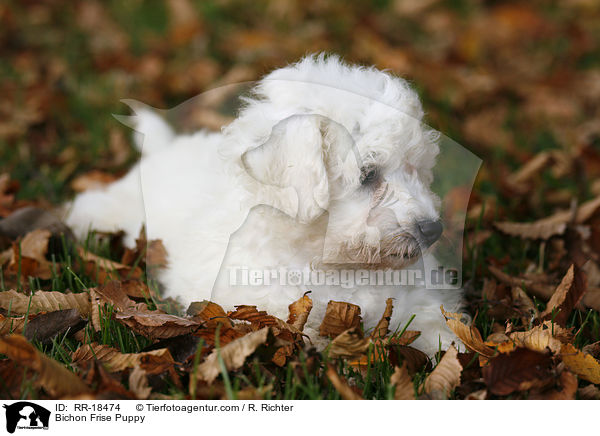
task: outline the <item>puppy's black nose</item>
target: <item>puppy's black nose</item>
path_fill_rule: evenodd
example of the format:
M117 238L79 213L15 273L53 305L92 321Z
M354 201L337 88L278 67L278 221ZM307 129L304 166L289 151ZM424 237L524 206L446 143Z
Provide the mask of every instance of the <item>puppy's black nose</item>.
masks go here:
M417 223L417 227L423 242L429 246L436 242L442 234L443 230L443 226L441 221L424 220Z

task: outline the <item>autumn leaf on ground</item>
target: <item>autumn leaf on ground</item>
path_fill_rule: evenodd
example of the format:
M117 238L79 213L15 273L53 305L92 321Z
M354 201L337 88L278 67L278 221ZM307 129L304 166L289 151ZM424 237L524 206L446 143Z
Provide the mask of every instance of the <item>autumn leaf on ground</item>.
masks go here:
M501 282L513 287L520 287L527 290L528 293L531 293L537 297L546 301L551 298L555 290L555 287L539 281L534 280L530 278L518 277L513 277L496 267L489 265L488 268L491 273Z
M534 392L527 399L535 400L539 399L544 400L570 400L574 399L577 391L578 383L577 377L572 373L564 369L556 381L556 385L540 392Z
M79 329L83 328L85 324L79 313L76 309L66 309L42 314L38 315L29 321L23 334L30 341L38 341L42 343L47 343L56 336L64 333L68 330L75 331L76 327Z
M100 189L104 187L118 178L115 175L97 170L93 170L91 171L76 177L70 184L72 189L77 192L83 192L89 190L93 190Z
M115 320L127 326L137 333L144 336L154 339L162 339L191 333L199 328L202 324L193 320L163 313L159 311L141 311L128 309L114 314Z
M15 275L21 274L24 278L30 276L42 279L50 279L52 276L52 265L45 257L48 250L48 244L51 234L50 230L36 229L29 233L19 242L12 245L12 257L8 265L8 270Z
M326 372L327 377L336 390L344 400L359 400L364 399L350 387L345 379L339 375L335 369L331 366L329 366Z
M0 338L0 354L5 354L10 359L22 366L32 370L38 374L35 383L42 387L52 395L56 397L67 397L87 393L91 391L79 377L72 373L60 363L46 356L33 347L22 335L11 335Z
M7 317L1 314L0 315L0 335L4 336L13 333L21 333L23 329L25 322L25 316L17 317Z
M333 339L329 347L329 354L331 358L340 357L351 358L361 356L365 354L371 342L370 338L365 338L362 332L359 328L355 327L345 331Z
M549 353L542 353L523 348L518 348L507 354L501 354L492 359L489 365L483 367L482 370L485 382L490 392L496 395L508 395L517 391L524 391L533 388L541 388L552 382L552 372L551 374L552 361Z
M461 321L462 316L458 313L446 312L442 305L441 310L446 320L446 323L451 330L458 336L467 348L485 357L491 357L495 355L496 351L484 344L482 337L477 328L473 326L468 326Z
M564 344L560 353L562 360L568 369L582 378L596 384L600 384L600 362L592 356L577 349L572 344Z
M393 310L393 301L390 297L386 301L386 306L382 317L376 326L371 334L371 339L377 339L386 337L389 331L388 329Z
M575 265L571 265L569 269L549 301L545 310L541 315L542 319L551 319L558 324L565 325L571 312L581 300L587 290L585 274Z
M407 368L405 363L402 367L396 367L390 379L390 384L395 388L394 399L399 400L411 400L415 399L414 385L408 373Z
M432 372L425 380L424 387L425 393L429 394L436 398L447 399L454 388L460 384L460 379L462 367L457 357L458 353L455 347L451 346L446 352L439 363Z
M65 293L54 291L37 291L34 295L30 296L25 295L13 290L0 292L0 307L15 314L25 314L28 310L31 315L40 312L53 312L59 310L75 308L83 316L87 316L90 311L90 298L88 292L76 293Z
M129 389L135 394L138 399L148 399L153 389L149 386L148 379L146 372L138 366L135 366L133 370L130 372L128 381Z
M243 365L247 357L251 355L258 347L266 342L269 332L269 327L266 327L235 340L224 346L216 349L208 356L204 362L197 367L195 376L199 379L207 382L212 383L221 372L221 361L227 371L238 369Z
M72 353L72 363L76 365L80 365L84 362L95 359L106 365L109 372L118 372L141 365L143 369L144 360L149 357L153 357L153 361L152 368L146 368L151 372L156 372L156 367L159 366L159 372L163 372L175 363L168 349L165 348L146 352L136 353L122 353L115 348L106 345L94 344L87 344L79 347L76 351Z
M312 300L308 297L307 292L301 298L289 305L289 315L287 323L302 331L310 313L313 306Z
M553 336L552 332L552 328L542 324L528 331L520 332L522 331L510 333L510 340L514 342L515 346L529 349L533 351L542 352L549 350L555 354L559 353L562 345L560 341Z
M531 223L499 222L494 224L498 229L507 234L527 239L541 239L546 240L554 236L564 234L568 224L572 221L577 224L583 224L593 216L600 208L600 196L583 204L575 211L566 210Z
M600 400L600 389L593 385L589 385L582 388L579 388L577 392L580 399L589 400Z
M320 327L319 334L322 336L326 336L333 338L350 328L359 326L361 321L360 312L360 307L350 303L334 301L329 301L326 309L326 313Z

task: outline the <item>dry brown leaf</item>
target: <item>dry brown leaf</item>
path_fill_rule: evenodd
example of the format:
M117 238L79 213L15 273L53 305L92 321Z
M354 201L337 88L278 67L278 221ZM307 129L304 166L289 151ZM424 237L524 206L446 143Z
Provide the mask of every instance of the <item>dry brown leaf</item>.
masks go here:
M233 323L227 318L227 314L221 306L215 303L205 300L204 301L191 303L187 311L187 314L198 320L206 322L215 321L224 322L232 327Z
M390 384L395 387L395 391L394 398L397 400L411 400L415 399L414 386L410 376L409 376L406 364L401 367L396 367L390 379Z
M395 345L409 345L415 341L422 333L419 331L405 330L401 335L397 334L390 337L389 339L389 343Z
M480 333L476 327L472 326L468 326L461 321L462 315L457 313L446 312L442 305L441 310L446 320L446 323L451 330L458 336L467 348L481 355L489 358L495 355L496 351L484 344L483 340Z
M235 306L236 310L228 313L227 316L232 319L241 320L247 321L253 324L256 324L260 328L268 326L277 326L279 323L277 318L273 316L269 315L264 311L258 311L256 306L241 305Z
M600 362L592 356L577 349L571 344L563 344L560 355L566 367L572 372L584 379L596 384L600 384Z
M198 379L203 380L210 384L214 381L221 372L219 357L221 358L227 371L238 369L243 365L247 357L251 355L258 347L266 342L269 332L269 327L265 327L257 331L248 334L231 342L223 347L217 348L208 356L204 362L197 367L196 376Z
M386 306L382 317L371 334L371 339L376 339L385 338L389 331L388 329L393 310L393 301L391 297L386 300Z
M424 383L424 389L427 394L441 393L443 398L448 398L454 388L456 388L460 383L460 378L462 370L462 367L457 357L458 353L455 347L451 346L446 352L439 363L432 372L426 379Z
M52 276L52 264L45 258L48 248L48 243L52 233L48 230L42 229L35 229L24 236L20 243L13 243L12 248L12 256L8 266L8 271L15 275L20 273L24 277L31 276L49 280Z
M328 378L336 390L341 396L345 400L359 400L364 399L350 387L345 379L338 374L332 366L328 366L326 373Z
M333 301L329 301L326 309L326 313L320 327L319 334L322 336L327 336L331 338L334 338L350 328L359 326L361 320L360 313L360 307L350 303Z
M529 223L499 222L495 223L496 227L503 232L510 235L517 236L528 239L541 239L546 240L554 236L564 234L568 224L572 221L576 224L583 224L595 215L600 208L600 196L594 199L584 203L574 212L569 210L559 212L549 217L545 218Z
M148 399L153 389L149 386L146 372L138 366L135 366L133 370L129 373L129 389L135 394L137 398L141 400Z
M544 400L570 400L574 399L577 391L578 383L577 377L571 372L564 370L558 378L556 386L550 389L529 396L528 399L535 400L539 399Z
M80 378L66 368L60 363L46 356L33 347L22 335L11 335L0 338L0 354L5 354L10 359L22 366L31 369L39 375L34 383L44 388L51 395L55 397L66 397L88 393L91 391Z
M552 329L543 324L528 331L522 332L514 332L510 334L510 340L514 342L515 346L526 348L533 351L544 352L548 349L557 355L560 351L562 346L561 342L552 335Z
M84 325L84 321L79 313L76 309L67 309L57 311L39 314L29 319L23 334L30 341L38 341L42 343L49 343L53 338L70 330L74 332L76 328L81 329Z
M287 323L302 331L310 313L313 306L312 300L308 296L306 292L301 298L289 305L289 315Z
M571 265L569 269L549 301L545 311L540 315L544 319L551 319L555 322L561 325L565 325L571 312L581 300L587 289L585 274L575 265Z
M110 372L119 372L129 368L133 368L143 364L143 360L149 356L156 358L162 363L166 365L172 366L174 361L168 349L164 348L147 352L135 353L122 353L115 348L106 345L96 344L86 344L80 346L76 351L72 353L72 363L78 365L91 360L95 359L104 364Z
M496 395L508 395L516 391L524 391L533 388L542 388L552 382L552 372L551 374L552 361L549 353L541 353L523 348L518 348L507 354L502 353L491 360L489 365L482 368L483 377L490 392Z
M530 187L528 182L551 164L553 160L552 154L548 152L543 152L537 154L517 171L511 174L506 178L505 183L514 190L520 193L524 193L528 192Z
M515 307L526 314L523 318L525 318L527 322L532 318L536 319L540 316L537 308L532 299L524 292L522 288L518 287L511 287L511 295L514 308Z
M193 320L163 313L159 311L140 311L127 309L114 315L115 320L127 326L137 333L153 339L163 339L191 333L199 328L202 324Z
M23 329L25 322L25 317L6 317L0 313L0 335L4 336L13 333L21 333Z
M64 309L68 309L75 308L84 317L88 315L90 311L90 298L88 292L76 293L65 293L54 291L38 291L32 296L28 296L13 290L0 292L0 307L6 310L10 310L10 314L25 314L29 310L30 315L41 312L51 312Z
M365 338L362 332L359 328L355 327L345 331L332 340L329 349L329 356L334 358L341 357L351 358L361 356L366 352L371 341L369 338Z

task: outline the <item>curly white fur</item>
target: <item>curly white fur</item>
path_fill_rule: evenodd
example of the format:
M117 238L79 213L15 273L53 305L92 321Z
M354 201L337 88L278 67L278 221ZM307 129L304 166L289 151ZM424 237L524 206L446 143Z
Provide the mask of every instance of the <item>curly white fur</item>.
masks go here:
M372 68L349 66L333 56L310 56L293 65L272 72L260 81L236 119L220 133L199 132L179 137L154 112L138 111L138 128L145 136L142 159L124 178L101 190L83 193L74 200L66 222L83 238L90 227L105 231L124 230L131 245L144 222L150 239L161 239L169 254L169 266L159 275L167 296L177 297L184 303L210 298L229 309L238 304L251 304L285 319L289 304L311 289L314 307L305 329L314 341L319 341L317 331L329 300L353 302L361 307L365 329L373 328L384 310L386 297L395 298L391 329L401 327L415 314L410 329L423 331L415 345L430 354L458 339L447 328L439 308L442 303L448 311L460 308L461 292L429 290L416 286L356 286L350 289L334 284L282 284L275 280L268 286L244 286L231 284L231 271L240 268L264 271L291 270L309 272L316 269L344 271L401 269L419 263L422 244L414 228L420 220L438 220L439 199L431 192L432 170L438 150L436 135L422 124L423 111L418 97L406 81Z

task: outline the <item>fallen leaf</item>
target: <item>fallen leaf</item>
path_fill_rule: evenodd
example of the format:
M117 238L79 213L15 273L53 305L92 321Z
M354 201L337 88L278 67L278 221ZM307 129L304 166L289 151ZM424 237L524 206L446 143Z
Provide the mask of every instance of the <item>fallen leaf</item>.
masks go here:
M339 357L351 358L361 356L365 354L371 341L370 338L365 338L362 332L359 328L355 327L345 331L333 339L329 347L329 356L334 358Z
M393 388L395 386L394 399L399 400L411 400L415 399L414 385L408 373L407 368L405 363L402 367L396 367L390 379L390 383Z
M90 298L88 292L76 293L65 293L54 291L37 291L34 295L30 296L25 295L13 290L0 292L0 307L15 314L24 314L28 312L31 314L42 312L53 312L59 310L75 308L84 317L88 315L90 311Z
M4 354L10 359L22 366L30 369L38 374L35 383L43 388L51 395L55 397L66 397L88 393L91 391L78 376L71 372L60 363L46 356L33 347L23 336L14 334L0 338L0 354Z
M257 331L250 333L229 343L223 347L217 348L196 368L196 377L210 384L214 381L221 372L221 364L218 360L222 360L224 366L227 371L238 369L243 365L247 357L254 353L255 350L266 342L269 332L269 327L265 327Z
M363 399L360 395L355 392L348 384L346 380L338 374L332 366L329 366L326 372L326 374L331 383L344 400L359 400Z
M0 315L0 335L4 336L13 333L21 333L23 329L25 322L25 317L7 317L1 314Z
M38 341L42 343L47 343L53 338L66 332L67 330L72 329L79 325L79 328L83 328L84 324L80 314L77 309L67 309L41 314L30 320L27 324L23 335L30 341Z
M389 331L388 329L393 309L393 301L390 297L386 301L386 306L382 317L371 334L371 339L376 339L385 338Z
M421 334L421 331L404 330L406 331L399 333L392 336L388 339L389 343L396 345L409 345L415 341Z
M571 400L575 398L578 386L578 381L576 376L572 373L565 370L560 375L555 386L538 393L534 393L528 397L528 399L537 400Z
M142 365L144 359L150 356L156 358L162 364L169 366L173 365L174 361L168 349L165 348L146 352L136 353L122 353L115 348L109 346L92 343L81 345L76 351L72 353L72 363L76 365L80 365L85 362L95 359L104 364L109 372L119 372L129 368L133 368Z
M582 378L596 384L600 384L600 363L592 356L577 349L571 344L563 344L560 355L565 365L568 369Z
M548 349L557 355L560 352L562 345L560 341L553 336L551 328L547 328L547 326L542 324L528 331L522 332L514 332L510 334L510 340L513 341L516 347L520 347L539 352L544 352Z
M454 346L451 346L446 352L439 363L432 372L425 380L424 385L424 389L427 394L434 395L434 391L442 394L442 398L448 398L454 388L456 388L460 383L460 378L462 370L462 367L457 357L458 352Z
M51 234L50 230L36 229L27 234L19 243L12 243L12 257L8 266L8 271L15 275L20 274L24 277L37 277L43 279L50 279L52 276L52 265L45 257L48 250L48 245Z
M542 353L523 348L518 348L511 352L506 354L500 354L491 360L489 365L482 368L482 373L486 384L490 392L496 395L508 395L517 391L524 391L533 388L541 388L547 385L552 381L551 370L552 362L549 353Z
M144 336L154 339L162 339L191 333L199 328L201 324L193 320L163 313L159 311L141 311L128 309L114 314L115 320L127 326L137 333Z
M545 311L540 315L544 319L551 319L555 322L561 325L565 325L572 311L581 300L587 289L585 274L577 267L573 264L569 269L549 301Z
M81 247L78 247L77 252L83 263L83 268L86 274L94 278L99 284L103 284L109 281L114 280L140 279L142 275L142 271L140 267L132 267L107 259L85 250Z
M333 338L352 327L358 327L361 321L360 312L360 307L350 303L333 301L329 301L327 306L325 315L320 327L319 334L322 336L326 336Z
M70 184L71 188L76 192L83 192L89 190L94 190L103 188L117 179L113 174L108 173L97 170L93 170L75 178Z
M489 264L488 269L499 281L512 287L520 287L525 289L529 293L531 293L537 297L546 301L550 299L555 290L555 287L547 284L539 280L535 280L531 278L513 277L505 273L498 268L497 268Z
M446 323L451 330L458 336L467 348L481 355L489 358L495 355L496 351L484 344L483 340L480 333L476 327L472 326L468 326L461 321L462 315L457 313L446 312L442 305L441 310L446 320Z
M312 300L308 297L307 292L301 298L289 305L289 315L287 323L302 331L310 313L313 306Z

